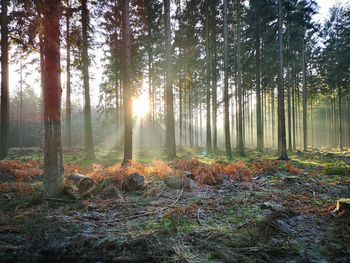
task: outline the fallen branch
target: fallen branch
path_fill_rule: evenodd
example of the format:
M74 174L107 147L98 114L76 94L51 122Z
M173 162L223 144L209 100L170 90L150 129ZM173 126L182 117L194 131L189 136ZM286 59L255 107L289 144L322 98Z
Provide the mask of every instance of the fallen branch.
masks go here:
M64 199L56 198L46 197L43 199L47 201L62 202L66 202L68 203L77 202L77 200L69 199Z
M8 194L2 193L0 193L0 195L5 197L9 200L11 200L11 198Z
M178 197L169 207L173 207L179 200L181 197L183 193L184 189L182 188L180 193Z

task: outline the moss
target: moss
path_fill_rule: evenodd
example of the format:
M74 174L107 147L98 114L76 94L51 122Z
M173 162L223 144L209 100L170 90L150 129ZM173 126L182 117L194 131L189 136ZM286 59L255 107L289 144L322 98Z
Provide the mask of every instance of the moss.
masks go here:
M327 175L342 175L344 176L349 175L350 177L350 167L349 165L337 164L330 164L332 165L327 165L324 170L324 173Z
M153 221L145 222L141 227L146 231L154 231L164 233L183 233L181 234L189 233L193 231L198 228L198 223L197 225L194 221L187 219L162 219L158 221Z

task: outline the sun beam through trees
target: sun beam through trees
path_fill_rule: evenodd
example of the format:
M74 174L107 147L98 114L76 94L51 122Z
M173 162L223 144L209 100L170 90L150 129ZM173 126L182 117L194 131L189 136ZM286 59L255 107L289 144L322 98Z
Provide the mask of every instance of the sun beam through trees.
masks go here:
M125 262L350 262L348 221L350 212L350 2L345 0L113 0L1 0L0 196L0 261Z

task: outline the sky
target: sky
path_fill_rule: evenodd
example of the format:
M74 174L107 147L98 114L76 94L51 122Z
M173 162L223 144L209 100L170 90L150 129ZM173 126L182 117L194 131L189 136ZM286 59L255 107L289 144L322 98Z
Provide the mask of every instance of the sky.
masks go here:
M342 4L349 3L350 3L350 0L316 0L320 8L319 10L319 14L315 15L315 21L320 21L324 20L327 16L330 8L336 3L338 2Z
M99 86L102 81L102 74L103 70L100 61L95 61L96 63L94 69L90 68L90 72L93 72L95 76L90 80L91 92L91 100L92 104L96 106L98 104L99 92ZM322 23L328 15L329 10L334 4L338 2L342 4L346 3L350 4L350 0L316 0L319 6L319 10L318 14L314 16L314 20ZM12 97L17 89L18 91L19 83L19 72L18 74L19 63L11 63L10 68L10 92ZM35 92L39 95L40 93L40 83L38 84L39 74L29 74L36 77L37 81L31 80L26 81L33 84ZM77 94L73 94L72 99L77 102L81 105L83 104L82 97L82 91ZM65 82L65 75L63 71L62 77L63 97L64 102ZM96 57L97 59L104 55L100 49ZM62 53L62 57L66 54ZM90 51L91 52L97 52L95 51Z

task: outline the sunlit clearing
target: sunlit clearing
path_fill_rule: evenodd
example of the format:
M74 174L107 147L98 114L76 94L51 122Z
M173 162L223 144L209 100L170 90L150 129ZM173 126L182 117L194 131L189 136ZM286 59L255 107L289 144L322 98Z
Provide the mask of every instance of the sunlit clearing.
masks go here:
M140 118L144 116L150 111L150 107L149 98L147 93L143 93L145 94L140 94L138 97L133 99L133 110L134 116L140 117Z

